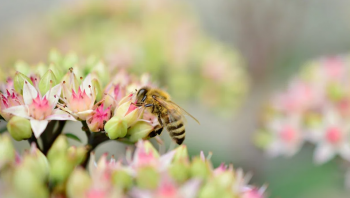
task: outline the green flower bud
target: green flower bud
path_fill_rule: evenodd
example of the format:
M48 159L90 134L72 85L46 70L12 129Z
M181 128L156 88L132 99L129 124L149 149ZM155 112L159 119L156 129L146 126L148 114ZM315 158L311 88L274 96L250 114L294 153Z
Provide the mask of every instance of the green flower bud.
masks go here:
M105 124L104 128L107 134L110 139L115 139L125 137L127 133L127 123L122 119L117 117L113 117Z
M112 183L119 188L126 189L127 189L131 188L133 184L133 180L132 176L125 171L121 170L119 170L112 173Z
M74 53L70 53L66 55L61 59L61 63L64 68L68 69L72 67L73 67L78 64L79 60L78 56Z
M53 70L48 70L42 77L39 83L39 89L41 94L44 95L53 87L58 84L57 78L56 77L52 71Z
M60 63L62 59L62 56L57 50L53 49L51 51L50 49L48 60L49 58L49 62L56 63Z
M230 188L224 188L220 186L214 181L209 181L202 187L199 193L199 198L210 198L215 197L226 198L230 198L235 197L232 192Z
M31 69L29 64L23 61L19 60L20 61L15 62L14 67L16 71L20 71L24 73L24 74L28 74L32 71L30 71ZM23 85L22 86L23 88Z
M9 135L5 134L0 136L0 167L4 164L8 162L12 162L15 158L15 150L13 146L10 138Z
M92 86L95 90L96 94L96 100L99 101L102 99L103 93L102 88L99 82L95 77L92 81Z
M74 169L75 165L75 164L68 160L66 156L56 156L54 159L50 160L50 180L54 182L61 183L65 181L69 176Z
M272 138L272 134L266 131L260 131L256 133L254 137L254 142L256 146L263 149L267 147L271 142L273 137Z
M49 164L45 155L40 151L36 148L34 149L36 150L31 150L30 153L29 153L23 157L22 166L27 168L28 170L32 170L35 175L42 181L45 181L49 173Z
M79 164L83 162L86 156L86 153L87 151L85 147L78 147L78 148L73 146L71 147L67 150L67 155L69 159L70 160L71 160L73 164Z
M16 140L19 141L30 138L32 135L32 131L30 122L28 119L21 117L15 116L11 118L7 124L7 128L12 137Z
M66 189L68 197L73 198L85 197L84 196L85 194L90 187L92 182L90 177L89 175L83 168L79 167L75 169L70 176L67 182Z
M27 81L33 85L32 81L25 75L20 72L17 71L14 78L14 86L15 90L19 93L22 93L23 91L24 82Z
M114 116L121 117L127 122L127 126L129 127L133 125L139 117L141 109L139 108L137 108L128 113L129 107L130 109L131 102L129 101L127 102L125 102L122 104L117 108L116 109L114 113Z
M232 171L226 171L222 173L221 173L215 177L215 182L220 186L223 188L230 188L234 183L235 179L234 172Z
M174 162L169 168L169 173L172 178L179 183L180 183L186 182L190 175L190 168L189 164L187 164L179 162Z
M204 179L205 179L210 176L210 169L209 164L205 161L204 161L199 157L195 157L192 162L190 169L191 175L193 177Z
M49 67L50 70L52 71L56 78L58 82L62 82L61 81L64 75L64 71L61 70L63 69L55 64L50 64Z
M334 84L330 84L327 88L327 90L328 96L329 96L331 100L336 101L338 101L345 97L345 91L341 86L341 85L333 83Z
M177 148L176 149L176 153L175 153L173 161L175 162L179 161L185 163L183 162L188 162L189 160L187 146L185 145L181 145Z
M152 125L144 121L138 121L128 129L128 135L130 135L130 137L128 137L129 141L133 142L137 142L138 140L143 139L147 137L148 137L149 133L153 131L154 129Z
M18 196L18 197L35 198L45 198L49 197L48 190L45 185L43 181L35 174L35 172L28 168L24 166L19 166L15 171L13 177L13 186L15 191Z
M48 160L50 161L57 157L58 156L66 155L66 150L67 150L69 146L68 141L65 135L60 135L55 141L49 151L47 155Z
M142 189L153 189L157 188L158 184L160 180L160 176L158 172L152 167L143 167L139 169L137 173L136 182L137 186Z

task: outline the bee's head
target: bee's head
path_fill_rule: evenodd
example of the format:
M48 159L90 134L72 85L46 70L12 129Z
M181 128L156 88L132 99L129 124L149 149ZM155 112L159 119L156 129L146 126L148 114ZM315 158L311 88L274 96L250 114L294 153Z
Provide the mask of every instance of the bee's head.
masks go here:
M148 88L147 87L143 87L137 91L136 96L136 104L138 105L142 105L145 101L147 97Z

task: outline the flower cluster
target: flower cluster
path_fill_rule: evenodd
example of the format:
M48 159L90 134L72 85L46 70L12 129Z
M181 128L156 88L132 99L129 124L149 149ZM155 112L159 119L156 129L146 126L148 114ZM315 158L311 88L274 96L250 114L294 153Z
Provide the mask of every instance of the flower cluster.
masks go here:
M144 75L140 80L122 70L102 89L105 85L98 80L108 75L94 71L93 68L104 68L103 62L87 60L81 67L78 60L72 61L70 56L65 56L61 57L57 52L52 52L49 59L51 60L50 64L32 67L28 65L23 64L22 71L29 71L25 74L17 71L14 78L8 78L7 83L1 84L0 101L0 115L8 122L7 128L14 139L19 140L27 139L31 138L33 132L36 139L41 138L48 142L52 144L57 135L51 134L57 122L64 126L65 121L81 121L85 126L84 131L88 133L93 132L97 132L100 134L105 134L111 139L119 139L123 138L131 142L137 142L138 139L147 138L149 133L153 131L154 126L159 125L158 120L147 114L147 121L143 117L143 113L148 111L143 107L136 107L133 102L135 89L145 86L152 86L149 80L149 75ZM45 149L47 151L51 145L44 145ZM59 128L58 134L62 132L62 128ZM44 68L50 68L43 73ZM87 71L91 73L83 73L80 71ZM54 139L47 141L47 137ZM78 77L79 73L84 76Z
M30 27L25 28L25 34L11 34L15 36L3 42L4 50L0 47L0 60L7 60L11 63L19 57L31 61L40 61L53 46L67 53L67 49L73 49L79 54L89 55L94 54L106 60L110 67L108 71L124 68L138 73L151 72L154 78L162 84L167 86L170 93L180 99L191 99L196 98L208 107L215 107L214 110L231 110L240 105L246 94L248 86L247 75L242 67L244 63L238 52L211 38L203 32L192 11L182 2L174 0L148 0L138 1L123 0L92 1L79 1L76 6L71 3L62 10L43 18L51 19L43 23L30 22ZM74 55L72 55L69 61L74 61ZM27 46L25 50L21 50L23 45Z
M96 163L93 156L89 166L89 171L76 165L84 159L85 147L69 147L65 136L60 136L55 142L46 158L32 143L32 147L21 156L13 148L9 136L3 134L0 138L1 151L0 156L0 197L29 197L42 198L49 197L90 198L128 197L141 198L155 197L159 198L170 197L177 198L204 197L264 198L265 186L259 189L248 184L250 176L244 175L241 169L234 170L232 165L228 166L222 165L214 169L209 159L202 154L189 160L186 146L183 145L163 155L158 153L149 141L139 141L133 156L131 150L127 151L125 159L115 160L113 157L107 161L107 155L103 155Z
M350 82L348 75L350 71L350 60L348 56L336 56L324 58L311 62L306 65L298 76L292 79L286 91L280 93L275 96L267 107L263 119L263 126L256 137L256 141L257 145L262 147L270 156L276 156L281 155L288 156L292 156L297 153L306 141L315 145L314 160L315 164L321 164L326 162L338 155L346 161L350 161L350 126L348 121L350 117L350 92L349 88Z

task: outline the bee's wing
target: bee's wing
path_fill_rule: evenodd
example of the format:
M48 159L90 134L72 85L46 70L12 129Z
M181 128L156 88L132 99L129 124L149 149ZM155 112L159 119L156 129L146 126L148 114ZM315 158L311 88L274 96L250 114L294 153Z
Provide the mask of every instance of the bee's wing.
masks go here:
M175 112L178 112L183 118L185 122L186 120L186 119L184 115L188 115L189 116L193 119L199 124L199 121L193 116L186 111L178 105L175 103L171 101L166 101L158 97L155 97L156 102L157 101L165 108L170 112L174 112L172 111L173 109L177 110ZM170 115L171 117L171 114Z

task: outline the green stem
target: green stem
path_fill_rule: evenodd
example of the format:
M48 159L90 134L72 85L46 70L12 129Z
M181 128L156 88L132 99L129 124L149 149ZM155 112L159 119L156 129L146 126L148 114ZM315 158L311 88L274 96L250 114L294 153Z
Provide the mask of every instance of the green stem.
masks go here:
M107 141L110 140L105 134L100 132L96 133L92 132L92 133L89 131L90 136L88 136L88 144L85 146L88 148L87 155L85 159L82 163L81 165L86 168L86 167L88 163L90 158L90 154L96 147L102 143Z

